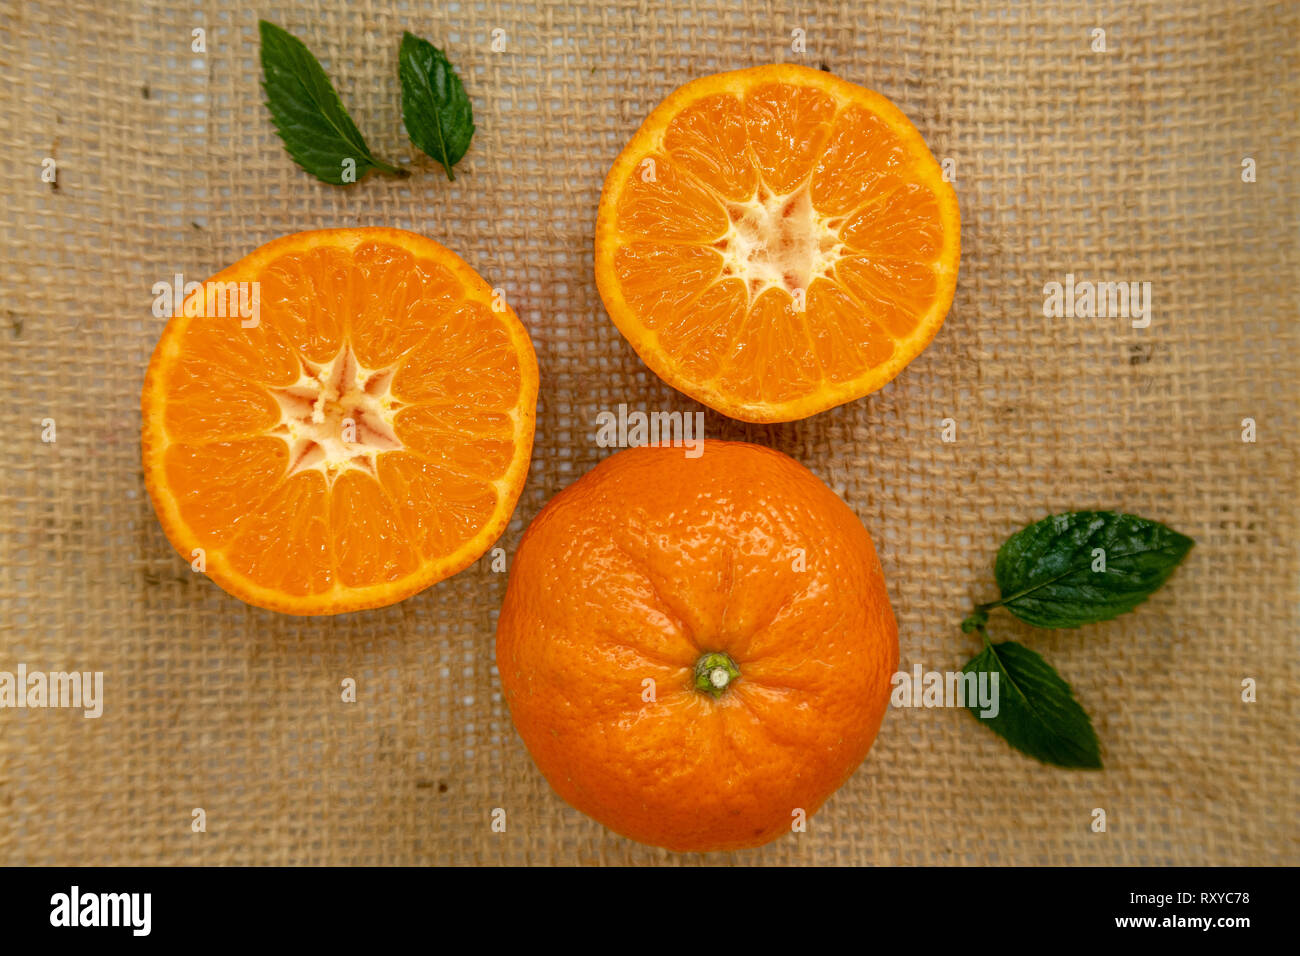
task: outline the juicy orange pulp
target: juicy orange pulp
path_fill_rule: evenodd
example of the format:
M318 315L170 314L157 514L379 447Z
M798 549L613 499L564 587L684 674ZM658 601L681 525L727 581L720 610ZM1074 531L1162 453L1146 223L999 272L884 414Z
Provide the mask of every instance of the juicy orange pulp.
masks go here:
M145 470L152 498L168 537L188 561L200 549L208 574L228 591L253 604L293 613L331 613L392 603L465 567L480 556L505 526L522 486L531 450L537 386L536 362L525 329L467 264L432 240L396 229L353 229L303 233L272 242L208 281L258 283L261 314L252 328L237 317L179 315L171 320L154 354L143 395Z
M953 297L959 254L959 218L955 194L919 134L902 113L881 96L821 72L783 64L698 79L675 92L651 114L614 165L606 181L596 230L597 280L610 315L649 366L669 383L723 413L753 422L798 419L880 388L924 348L942 322Z

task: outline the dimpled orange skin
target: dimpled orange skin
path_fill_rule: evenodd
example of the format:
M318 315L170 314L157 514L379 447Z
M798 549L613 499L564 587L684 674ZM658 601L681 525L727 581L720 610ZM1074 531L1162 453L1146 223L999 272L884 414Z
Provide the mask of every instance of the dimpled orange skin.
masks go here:
M751 444L708 441L699 457L687 459L681 447L643 447L618 452L555 497L532 522L516 554L497 632L497 663L513 722L542 773L565 801L623 836L676 851L717 851L758 846L790 831L800 809L811 816L863 761L881 725L898 659L897 627L871 537L850 508L806 468L779 452ZM730 655L740 675L715 697L694 687L696 662L713 651Z

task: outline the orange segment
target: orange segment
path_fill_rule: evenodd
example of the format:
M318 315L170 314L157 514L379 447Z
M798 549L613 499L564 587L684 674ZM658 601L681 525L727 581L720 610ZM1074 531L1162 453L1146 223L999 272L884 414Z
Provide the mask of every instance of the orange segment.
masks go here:
M658 334L666 349L671 349L690 374L701 377L715 376L736 342L745 319L746 290L743 284L734 278L713 283L686 308L671 315L671 322Z
M243 528L233 541L215 556L224 573L238 574L243 580L255 582L258 592L276 593L285 602L326 595L336 586L336 573L331 549L329 519L329 493L325 479L319 472L302 472L277 484L257 507L249 509ZM217 578L213 571L213 555L209 555L209 574ZM246 598L251 603L262 603Z
M261 319L268 327L279 332L295 351L313 362L327 362L337 353L342 343L344 318L354 307L349 289L355 283L353 261L336 249L325 247L284 254L259 271Z
M891 192L876 202L867 204L847 219L839 235L852 252L863 252L919 262L930 262L940 255L944 246L943 226L938 201L930 188L921 184L911 183Z
M283 441L268 436L249 439L208 444L200 446L176 443L167 448L164 458L165 475L169 487L176 490L176 505L183 520L204 548L220 547L240 531L251 507L261 503L288 465L287 447Z
M247 372L218 357L209 361L197 355L185 355L169 369L166 384L170 398L164 412L167 429L178 439L191 442L227 440L263 434L280 421L279 407L265 387L246 378Z
M481 302L461 302L441 316L435 325L427 347L411 351L400 363L392 384L393 394L404 402L445 404L462 403L479 410L509 411L516 407L523 377L517 345L511 331L487 305Z
M368 367L376 368L388 365L423 341L436 326L447 309L463 297L464 291L449 270L432 261L415 259L409 251L387 244L366 243L356 249L356 260L370 278L359 298L356 310L349 315L349 332L358 360ZM394 314L402 315L403 321L393 321Z
M872 199L887 195L903 183L898 173L907 161L907 152L903 141L880 116L861 106L849 106L841 115L816 163L811 183L811 194L814 205L826 215L833 216L849 213Z
M815 85L780 81L753 85L745 92L744 109L752 160L763 183L769 191L778 194L790 193L807 177L815 160L823 150L837 104L834 98Z
M783 290L768 287L751 306L746 317L746 335L733 345L719 380L722 384L743 388L755 383L764 401L782 402L798 395L820 378L820 371L804 319L796 310L794 300Z
M597 218L595 250L597 284L610 316L645 362L669 384L724 414L750 422L796 420L871 393L892 379L930 343L952 305L960 254L960 221L955 193L915 127L884 97L820 71L782 64L704 77L676 90L648 117L608 172Z
M739 201L752 195L758 183L757 171L747 157L748 132L741 102L737 97L729 95L707 96L685 107L669 124L665 134L664 144L671 156L682 168L723 198Z
M470 540L491 516L496 507L497 495L491 482L449 472L411 454L400 452L382 457L379 466L381 483L392 499L401 518L407 539L421 557L429 559L454 552Z
M817 280L809 291L809 308L819 314L820 320L812 331L814 346L820 365L833 384L840 384L857 369L876 369L884 366L893 355L896 347L894 339L874 321L863 317L861 304L847 293L842 286L825 280Z
M419 566L406 530L401 525L396 508L379 482L369 474L354 470L342 474L335 482L330 495L330 521L334 561L341 582L350 587L362 587L380 582L392 582L408 576ZM385 542L385 547L377 547L375 542Z
M836 265L835 276L861 307L896 340L904 340L915 331L918 311L933 299L938 283L934 270L925 265L905 260L879 260L862 257L844 258Z
M281 333L264 321L246 327L244 319L216 316L205 316L195 318L187 324L179 344L180 352L193 361L209 361L226 369L237 370L242 378L266 385L287 386L297 380L301 367L297 353Z
M405 449L446 470L488 481L498 480L507 473L514 459L514 423L507 413L480 411L477 407L459 406L416 406L400 410L394 422L394 431Z
M527 474L535 417L537 365L526 331L485 282L454 254L426 237L392 229L352 229L299 233L266 245L208 281L257 289L258 314L209 316L197 292L168 324L153 355L142 395L144 467L149 493L169 540L189 562L201 547L208 573L221 587L251 604L295 614L327 614L392 604L460 570L481 556L506 525Z
M722 268L722 256L711 248L686 244L634 242L619 248L615 256L615 270L623 287L627 290L629 301L650 329L660 325L664 319L683 314L687 304L715 282Z
M623 194L625 198L617 212L620 229L631 236L680 241L710 242L721 237L727 229L727 216L722 206L706 186L662 154L646 154L636 166L626 172Z

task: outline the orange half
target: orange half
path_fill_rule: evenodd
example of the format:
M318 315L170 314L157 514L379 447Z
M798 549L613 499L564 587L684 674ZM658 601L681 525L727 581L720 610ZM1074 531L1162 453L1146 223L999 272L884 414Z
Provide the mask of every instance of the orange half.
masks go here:
M778 422L802 418L876 391L900 372L933 338L953 301L960 254L960 220L956 196L921 136L904 114L883 96L823 72L793 65L772 65L703 77L679 88L651 113L615 162L605 182L596 224L595 256L597 285L610 316L646 364L670 385L724 414L749 422Z
M459 257L431 239L396 229L364 228L303 232L267 243L190 294L166 327L151 359L142 395L144 473L148 490L165 533L180 554L224 589L250 604L292 614L331 614L392 604L461 570L481 556L506 526L525 481L533 439L538 372L528 333L502 299Z

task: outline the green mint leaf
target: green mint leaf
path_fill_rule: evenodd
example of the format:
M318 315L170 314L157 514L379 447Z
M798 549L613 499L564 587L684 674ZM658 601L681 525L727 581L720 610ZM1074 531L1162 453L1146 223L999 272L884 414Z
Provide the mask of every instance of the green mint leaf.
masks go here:
M325 182L340 186L358 180L373 168L402 175L401 171L375 158L344 107L336 91L315 57L302 42L281 28L264 20L259 20L264 90L275 127L292 159L305 170Z
M1002 597L979 610L1001 605L1026 622L1039 627L1062 628L1107 620L1134 609L1164 583L1195 542L1159 523L1130 514L1081 511L1054 515L1026 527L1009 538L1000 549L995 563L995 575Z
M1074 699L1071 688L1039 654L1014 641L995 644L986 643L984 650L963 667L963 673L985 675L991 689L993 675L997 675L997 712L995 716L981 716L982 707L977 704L968 707L979 720L1017 749L1047 764L1068 768L1100 769L1102 765L1097 738L1088 715Z
M399 54L399 71L402 89L402 112L404 124L412 142L444 167L449 180L454 180L452 168L465 154L475 131L471 103L457 74L445 55L430 43L408 32L404 32Z

